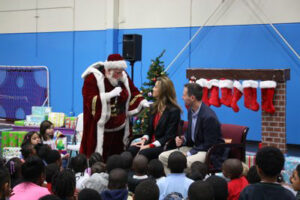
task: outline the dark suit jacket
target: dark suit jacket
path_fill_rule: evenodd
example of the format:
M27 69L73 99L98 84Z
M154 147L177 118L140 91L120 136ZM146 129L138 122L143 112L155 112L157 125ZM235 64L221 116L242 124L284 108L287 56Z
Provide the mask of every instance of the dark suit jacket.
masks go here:
M195 142L193 142L191 137L192 131L191 132L192 122L192 113L191 109L189 109L188 114L188 127L187 131L185 135L185 140L186 138L185 145L188 146L193 147L190 151L191 155L195 154L200 151L207 151L211 146L215 144L224 143L224 140L222 139L221 130L221 126L216 115L214 111L203 103L202 103L198 114L198 118L196 123L195 130L194 135L195 133Z
M159 141L162 147L163 146L164 146L166 142L167 142L172 139L175 139L180 121L180 109L172 105L167 105L164 111L161 116L157 126L155 130L154 131L153 125L155 114L152 114L152 108L150 109L149 116L148 127L146 133L149 137L149 141L151 141L152 135L155 134L155 139Z

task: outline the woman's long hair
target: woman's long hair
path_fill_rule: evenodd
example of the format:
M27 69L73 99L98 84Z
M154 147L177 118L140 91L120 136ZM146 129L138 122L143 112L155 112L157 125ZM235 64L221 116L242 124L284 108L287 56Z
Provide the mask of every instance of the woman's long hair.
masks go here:
M177 102L175 89L172 81L166 76L162 76L157 79L157 82L159 82L159 93L157 97L156 96L156 100L153 104L153 113L160 112L162 112L166 106L171 105L172 105L176 107L181 110L181 109Z

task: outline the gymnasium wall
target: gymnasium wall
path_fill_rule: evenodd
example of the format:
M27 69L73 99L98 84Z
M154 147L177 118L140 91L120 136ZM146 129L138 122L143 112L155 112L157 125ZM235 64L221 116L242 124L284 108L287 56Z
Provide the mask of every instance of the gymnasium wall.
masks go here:
M300 1L295 0L159 0L35 0L0 0L0 65L46 65L50 71L50 100L54 111L77 115L82 112L82 101L81 90L83 82L80 76L89 65L99 60L104 61L109 53L122 53L122 35L134 33L143 35L142 61L135 64L134 81L138 88L146 81L147 71L152 60L165 49L166 53L162 58L167 66L201 26L205 26L185 51L168 71L170 77L175 85L179 103L184 108L182 98L183 84L187 82L185 72L187 68L264 68L268 69L279 68L291 68L291 79L287 84L287 142L293 144L300 144L299 130L297 117L300 110L298 103L300 87L300 61L281 40L268 23L272 22L291 45L300 53ZM226 107L214 108L222 123L232 123L250 126L249 140L261 140L260 111L256 112L245 109L241 98L239 105L241 109L239 113L234 113L231 109ZM186 120L186 110L181 117ZM131 71L129 66L127 70L130 75ZM259 90L258 102L261 99Z

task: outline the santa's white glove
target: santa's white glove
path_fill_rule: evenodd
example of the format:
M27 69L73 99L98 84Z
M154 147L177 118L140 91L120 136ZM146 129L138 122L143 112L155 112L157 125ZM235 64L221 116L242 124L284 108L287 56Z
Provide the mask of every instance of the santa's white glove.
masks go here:
M143 107L145 108L149 108L150 106L153 102L149 102L145 100L141 102Z
M120 87L115 87L112 91L105 93L105 98L108 102L111 98L115 97L120 96L120 94L122 90L122 88Z

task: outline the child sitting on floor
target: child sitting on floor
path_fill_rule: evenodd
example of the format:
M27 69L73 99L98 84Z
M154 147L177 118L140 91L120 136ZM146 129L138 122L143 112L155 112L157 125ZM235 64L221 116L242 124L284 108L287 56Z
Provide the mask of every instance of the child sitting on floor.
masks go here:
M231 180L229 182L228 185L228 200L238 200L240 195L240 193L248 184L248 183L247 179L243 176L242 175L243 170L243 166L240 160L236 159L228 159L223 163L222 168L223 175Z
M20 158L14 157L15 158L11 158L5 165L6 167L9 171L11 182L11 188L13 188L18 184L22 182L22 178L21 171L22 162Z
M297 200L300 200L300 163L293 172L292 176L290 177L290 181L292 184L293 189L297 192L296 196Z
M41 137L39 133L34 131L31 131L27 133L24 137L24 139L22 143L22 146L26 144L31 144L36 145L40 143L41 143Z
M88 173L85 172L85 171L87 168L87 159L85 155L83 154L79 154L75 157L71 158L70 164L69 168L73 169L74 173L75 171L76 183L76 189L80 190L84 188L84 183L89 177Z
M9 198L10 194L11 194L10 183L10 176L8 171L5 166L0 166L0 200L4 200L8 198Z
M148 173L149 177L153 178L157 181L158 181L165 178L165 174L164 169L162 162L157 159L153 159L149 162L148 167Z
M134 193L136 186L143 181L148 179L147 172L148 158L143 155L138 155L134 158L132 166L133 170L133 173L130 173L128 177L128 185L129 191Z

